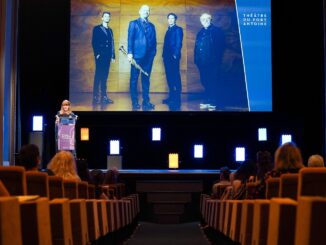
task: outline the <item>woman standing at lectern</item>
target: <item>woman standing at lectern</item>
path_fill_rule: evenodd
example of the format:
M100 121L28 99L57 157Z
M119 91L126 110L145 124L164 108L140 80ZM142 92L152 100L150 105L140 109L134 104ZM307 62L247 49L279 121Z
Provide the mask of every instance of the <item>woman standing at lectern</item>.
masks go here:
M60 127L59 123L64 124L75 124L75 123L77 119L77 115L74 114L71 109L71 104L69 100L63 100L62 104L61 102L61 107L59 111L57 113L55 117L56 117L55 124L55 132L56 148L56 152L58 152L60 150L67 150L71 151L74 156L76 157L76 151L75 147L76 147L75 139L73 139L73 143L70 144L70 146L73 145L73 146L71 149L69 146L59 149L58 144L58 135L59 131L58 128ZM74 131L73 133L73 138L74 136Z
M56 124L59 123L60 117L66 117L70 119L77 119L77 116L72 112L71 108L71 104L69 100L63 100L60 111L59 110L56 116Z

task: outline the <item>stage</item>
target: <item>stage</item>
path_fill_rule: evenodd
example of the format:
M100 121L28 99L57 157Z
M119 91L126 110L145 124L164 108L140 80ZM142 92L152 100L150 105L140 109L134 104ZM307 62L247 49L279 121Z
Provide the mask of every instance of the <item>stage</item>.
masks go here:
M141 220L159 223L178 223L194 221L199 219L199 205L200 195L203 193L211 193L212 185L219 180L219 170L189 169L123 169L119 171L119 181L126 184L127 193L138 193L140 198L141 210Z

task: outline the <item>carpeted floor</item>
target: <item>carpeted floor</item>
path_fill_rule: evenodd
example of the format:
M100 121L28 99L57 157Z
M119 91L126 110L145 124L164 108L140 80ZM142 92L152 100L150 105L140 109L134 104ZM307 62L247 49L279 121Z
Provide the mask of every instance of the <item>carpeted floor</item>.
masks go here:
M140 223L140 224L131 238L124 245L193 245L210 245L209 241L205 237L203 233L198 224L199 223L192 223L178 224L168 225L162 224L144 223Z

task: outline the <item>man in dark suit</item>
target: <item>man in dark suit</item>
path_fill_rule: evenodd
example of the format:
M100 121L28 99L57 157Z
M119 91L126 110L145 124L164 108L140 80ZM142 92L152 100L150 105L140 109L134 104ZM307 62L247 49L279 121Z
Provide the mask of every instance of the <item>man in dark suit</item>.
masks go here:
M150 76L155 55L156 55L156 35L155 26L147 20L150 13L150 9L147 5L143 5L139 11L140 18L134 20L129 23L128 34L128 59L130 63L133 59L142 67L144 71L148 73L148 76L142 73L141 75L142 89L142 95L143 99L142 106L143 110L152 110L156 107L150 102L149 94L150 82ZM140 71L133 66L131 66L130 85L130 91L133 111L141 108L138 102L138 94L137 87L138 79Z
M114 64L115 60L114 41L112 29L108 25L111 16L110 12L103 12L102 17L102 24L98 25L93 28L92 43L96 67L95 70L93 90L93 103L96 104L102 103L103 104L110 104L114 102L107 96L107 81L111 62Z
M205 13L200 16L200 21L203 27L198 33L196 37L194 52L194 61L198 68L199 69L201 82L205 90L204 96L205 96L204 102L199 105L201 109L215 110L217 101L217 85L219 78L220 70L224 53L225 47L225 39L224 32L219 28L215 26L211 23L212 18L210 14Z
M181 52L183 36L183 29L176 25L177 15L173 13L169 13L167 16L169 26L164 38L163 53L162 55L166 74L166 77L169 89L169 94L168 98L164 99L162 103L167 104L174 109L180 109L181 101L181 91L182 89L180 71L180 64Z

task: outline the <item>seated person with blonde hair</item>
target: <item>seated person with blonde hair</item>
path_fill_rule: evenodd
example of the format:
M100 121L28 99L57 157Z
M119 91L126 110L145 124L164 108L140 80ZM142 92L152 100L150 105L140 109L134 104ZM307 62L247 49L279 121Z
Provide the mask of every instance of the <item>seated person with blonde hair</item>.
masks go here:
M68 151L60 151L52 158L47 167L56 175L54 176L59 176L67 180L73 180L80 181L80 177L77 175L75 159L72 153Z
M308 160L308 167L325 167L324 162L324 160L322 156L317 154L313 155L311 155Z

